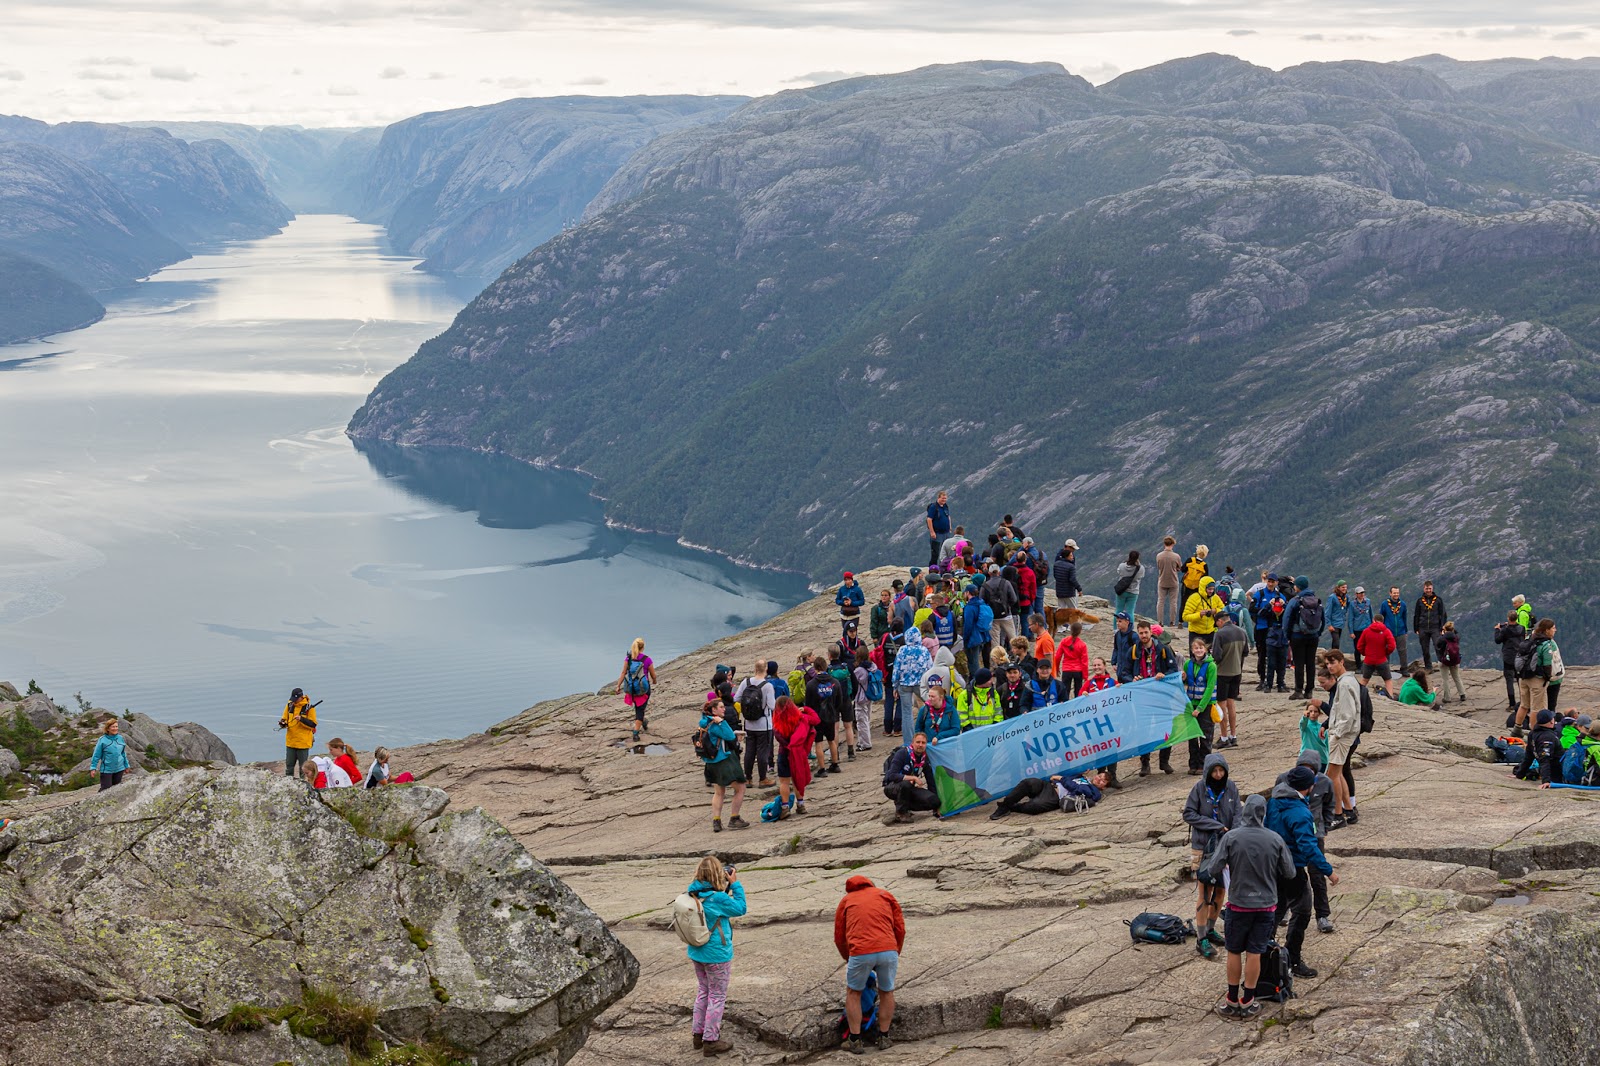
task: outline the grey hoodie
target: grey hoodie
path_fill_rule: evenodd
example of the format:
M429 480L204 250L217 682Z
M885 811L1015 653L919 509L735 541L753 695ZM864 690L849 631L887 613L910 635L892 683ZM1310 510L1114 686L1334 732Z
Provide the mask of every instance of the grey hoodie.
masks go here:
M1317 775L1313 786L1306 799L1312 813L1317 837L1321 840L1327 837L1326 825L1334 815L1332 782L1323 771L1323 759L1315 749L1309 748L1302 750L1296 764L1306 766ZM1288 770L1276 779L1275 785L1287 785Z
M1214 798L1210 793L1212 767L1219 766L1228 771L1228 764L1223 756L1215 753L1206 756L1201 777L1192 787L1183 811L1183 819L1191 828L1191 848L1204 851L1211 836L1224 833L1236 824L1240 809L1238 791L1231 778L1226 780L1219 797Z
M1244 803L1238 825L1225 834L1205 867L1206 872L1220 878L1224 866L1230 873L1228 896L1230 904L1244 910L1261 910L1277 906L1279 880L1292 878L1296 871L1289 849L1278 834L1264 827L1266 801L1259 795L1251 794Z

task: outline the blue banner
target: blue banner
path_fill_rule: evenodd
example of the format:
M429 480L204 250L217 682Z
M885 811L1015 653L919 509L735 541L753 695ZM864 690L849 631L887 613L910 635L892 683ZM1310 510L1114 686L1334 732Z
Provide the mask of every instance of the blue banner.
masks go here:
M1187 699L1179 674L1159 679L1147 679L1120 685L1037 710L1003 722L971 730L928 747L941 814L953 814L1002 797L1025 777L1076 776L1092 769L1148 753L1202 735L1197 719L1186 711Z

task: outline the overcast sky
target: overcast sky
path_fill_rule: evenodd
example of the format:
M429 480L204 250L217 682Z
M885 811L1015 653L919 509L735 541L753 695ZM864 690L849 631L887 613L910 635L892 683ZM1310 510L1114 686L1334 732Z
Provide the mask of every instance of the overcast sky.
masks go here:
M208 119L317 126L381 124L420 112L526 96L641 93L760 94L857 73L885 73L933 63L974 59L1053 60L1096 83L1168 59L1216 50L1276 68L1306 61L1351 58L1393 60L1437 51L1463 59L1600 55L1600 4L1593 0L1462 0L1446 5L1420 0L1260 0L1254 3L1203 0L519 0L4 0L5 32L0 37L0 111L51 120Z

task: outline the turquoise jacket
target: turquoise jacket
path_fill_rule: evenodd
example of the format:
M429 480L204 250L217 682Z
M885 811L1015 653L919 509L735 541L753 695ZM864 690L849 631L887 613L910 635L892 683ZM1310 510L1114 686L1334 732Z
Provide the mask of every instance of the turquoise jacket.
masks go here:
M91 757L91 770L98 768L98 772L110 774L126 771L130 765L126 753L125 737L119 735L102 735L97 742Z
M687 955L691 961L711 965L732 962L734 955L730 918L747 914L745 893L742 884L735 880L726 892L718 892L709 884L698 879L691 882L686 891L700 897L707 925L712 936L704 946L687 946Z

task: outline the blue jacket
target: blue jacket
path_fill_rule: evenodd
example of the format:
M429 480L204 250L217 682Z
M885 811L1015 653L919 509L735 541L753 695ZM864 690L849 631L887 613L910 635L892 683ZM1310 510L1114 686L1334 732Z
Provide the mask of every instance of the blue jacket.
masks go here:
M1268 607L1274 599L1282 598L1280 594L1273 588L1265 588L1256 594L1250 605L1256 616L1255 629L1260 630L1266 630L1271 628L1272 614Z
M1130 623L1129 629L1125 632L1116 629L1113 634L1112 664L1118 684L1127 683L1133 679L1132 649L1137 639L1137 634Z
M1408 633L1407 618L1407 604L1401 599L1393 609L1387 596L1379 607L1379 616L1396 638Z
M858 582L854 584L842 584L836 592L835 603L839 606L853 605L858 608L863 607L865 602L864 591Z
M1284 632L1285 641L1298 635L1295 631L1295 617L1301 598L1317 596L1314 590L1309 587L1298 592L1287 601L1281 626ZM1314 637L1320 638L1327 628L1326 608L1324 606L1324 618ZM1311 635L1303 635L1301 639L1307 639Z
M948 607L942 607L934 611L930 618L933 626L935 637L941 647L952 647L954 643L955 620Z
M965 605L963 613L963 632L964 646L971 647L991 642L991 629L994 619L993 609L980 598L975 597Z
M918 711L915 724L915 731L925 733L930 741L947 739L961 736L961 718L953 697L947 697L940 720L936 723L930 713L930 705L924 704Z
M1275 785L1268 802L1265 826L1277 833L1289 847L1292 859L1296 866L1315 868L1326 876L1334 871L1318 844L1313 814L1306 800L1285 782Z
M99 767L97 772L111 774L126 771L130 765L126 753L126 740L120 735L102 735L97 741L91 757L91 768Z
M734 956L730 917L743 916L748 912L743 885L735 880L725 892L718 892L709 884L698 879L691 882L687 891L700 897L707 925L711 932L711 939L703 946L687 946L688 959L703 964L717 964L731 962Z
M1346 630L1350 612L1353 601L1348 599L1344 605L1340 604L1337 594L1331 594L1324 604L1326 623L1328 627L1342 631Z
M1058 598L1069 598L1080 594L1083 590L1076 576L1076 565L1074 560L1067 557L1063 551L1053 560L1052 573Z
M907 774L923 778L930 789L933 778L933 767L925 752L920 762L916 758L909 744L897 748L890 756L887 766L882 776L882 786L887 787L900 783Z
M1059 679L1052 677L1048 686L1041 687L1040 683L1037 678L1030 681L1028 685L1030 696L1030 710L1035 710L1050 706L1062 701L1062 688Z
M719 753L717 757L703 760L706 764L713 764L734 756L734 751L736 736L731 726L724 720L714 723L710 717L702 715L699 721L699 727L708 728L710 736L719 742Z
M1369 599L1365 601L1357 600L1353 596L1350 605L1350 620L1349 630L1353 633L1359 633L1370 627L1374 619L1372 601Z

